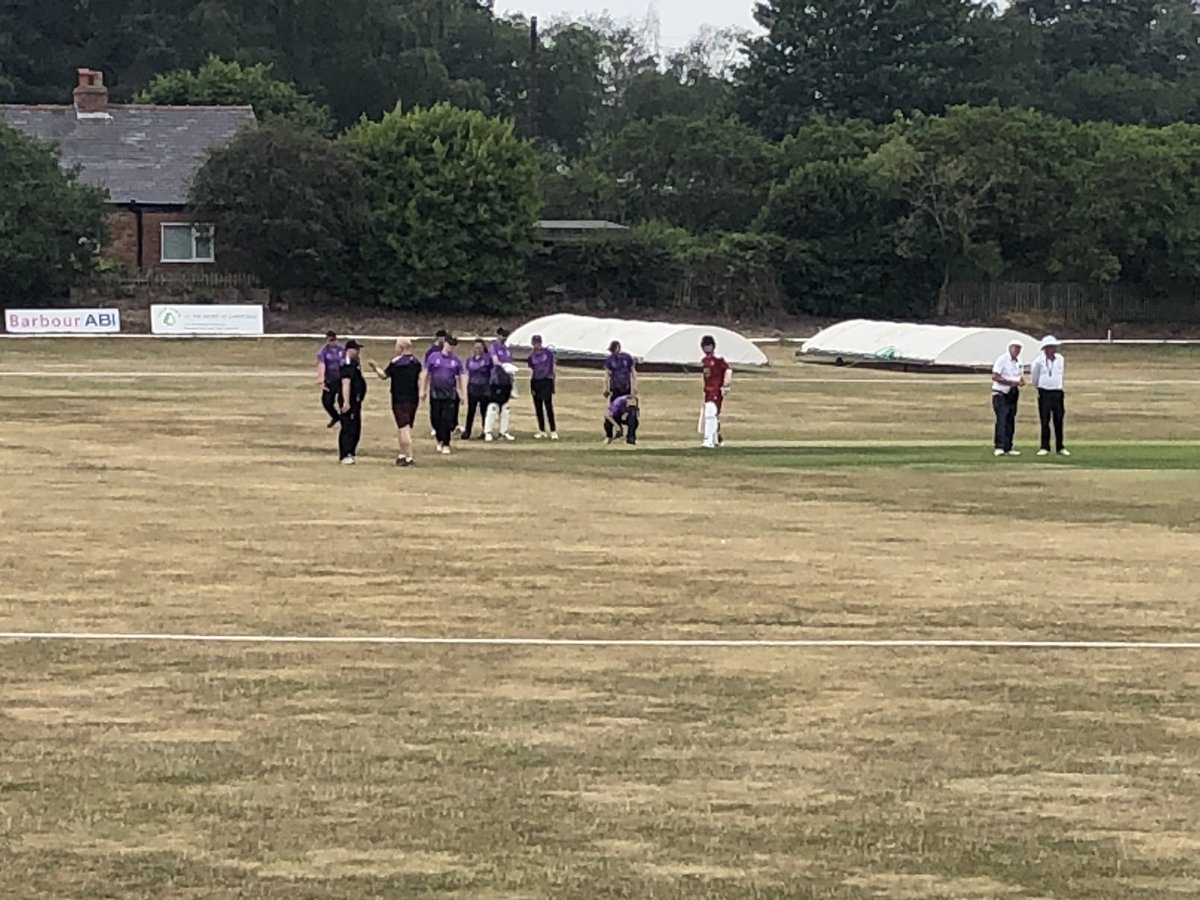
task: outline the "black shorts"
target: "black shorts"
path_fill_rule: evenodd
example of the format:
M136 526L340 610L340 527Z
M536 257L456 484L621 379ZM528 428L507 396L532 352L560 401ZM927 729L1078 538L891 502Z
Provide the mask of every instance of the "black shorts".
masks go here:
M418 403L415 401L399 400L392 403L392 409L396 425L401 429L414 426Z

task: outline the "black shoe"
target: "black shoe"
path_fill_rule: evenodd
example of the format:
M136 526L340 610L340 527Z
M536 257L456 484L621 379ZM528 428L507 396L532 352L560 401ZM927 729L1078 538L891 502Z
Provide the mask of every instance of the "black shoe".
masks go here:
M460 435L460 439L465 441L472 439L470 432L464 432Z
M395 464L398 467L409 467L413 465L413 461L408 459L405 457L397 457Z

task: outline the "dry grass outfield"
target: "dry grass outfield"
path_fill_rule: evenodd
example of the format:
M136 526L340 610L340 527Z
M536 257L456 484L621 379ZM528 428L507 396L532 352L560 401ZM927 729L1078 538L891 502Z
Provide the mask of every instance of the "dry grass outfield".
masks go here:
M1200 896L1200 659L1167 653L263 647L0 643L0 897L479 898L1151 898ZM0 343L1 378L0 629L598 637L963 637L1200 639L1198 354L1179 351L1080 350L1070 353L1070 461L1033 459L1033 403L1021 415L1021 460L992 460L986 378L909 376L793 365L784 351L773 374L739 378L725 421L731 447L714 456L695 452L696 378L647 378L642 448L601 447L596 373L572 371L560 383L560 445L472 446L443 461L422 440L417 470L394 470L384 387L373 383L360 466L339 468L306 369L314 347L281 343L25 341ZM517 433L528 436L532 415L521 397ZM269 377L230 377L252 365Z

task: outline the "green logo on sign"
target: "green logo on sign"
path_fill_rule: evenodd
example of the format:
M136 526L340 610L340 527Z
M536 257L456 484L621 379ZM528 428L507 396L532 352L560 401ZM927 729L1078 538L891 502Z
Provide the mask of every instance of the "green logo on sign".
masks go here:
M882 360L894 360L897 355L896 348L893 346L887 346L877 351L873 354L874 358Z
M164 326L173 327L178 322L178 312L172 309L165 309L160 315L160 321Z

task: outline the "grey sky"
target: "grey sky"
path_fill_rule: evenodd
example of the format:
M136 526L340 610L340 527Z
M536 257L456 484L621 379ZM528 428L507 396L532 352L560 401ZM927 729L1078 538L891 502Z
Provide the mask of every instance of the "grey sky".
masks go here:
M616 20L631 20L640 23L653 11L659 19L659 41L664 48L679 48L702 27L708 25L717 28L732 26L749 29L754 27L752 12L756 0L622 0L532 0L496 0L497 12L519 12L527 16L536 15L544 23L563 16L574 17L590 13L601 14L606 12Z

